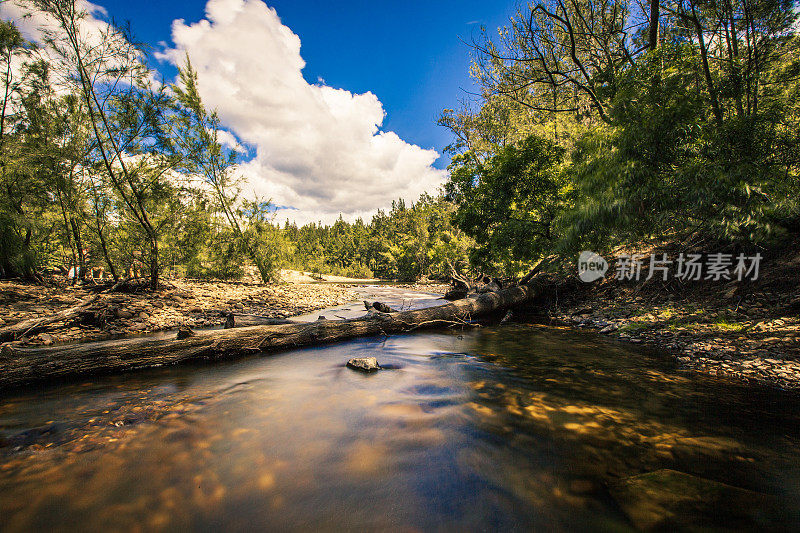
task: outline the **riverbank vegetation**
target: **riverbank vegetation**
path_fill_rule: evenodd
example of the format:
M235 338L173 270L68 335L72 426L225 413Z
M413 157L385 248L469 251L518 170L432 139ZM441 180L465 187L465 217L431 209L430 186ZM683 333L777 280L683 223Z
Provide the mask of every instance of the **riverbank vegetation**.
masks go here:
M427 279L446 279L451 275L450 264L457 268L467 268L469 251L474 241L452 223L454 205L440 197L422 195L417 202L407 205L401 200L394 203L389 211L379 210L368 225L360 220L350 223L340 219L332 225L308 224L301 227L287 223L281 230L292 252L286 261L290 266L303 270L355 277L378 277L386 279L412 280Z
M533 261L556 253L573 259L580 249L604 250L654 239L738 246L767 246L796 235L800 225L798 169L800 149L800 52L796 11L793 2L780 0L682 0L675 2L569 2L542 0L520 9L507 27L494 36L485 30L475 41L474 75L482 88L476 105L445 111L439 121L456 135L446 197L458 205L453 222L477 241L471 257L475 265L487 271L522 272Z

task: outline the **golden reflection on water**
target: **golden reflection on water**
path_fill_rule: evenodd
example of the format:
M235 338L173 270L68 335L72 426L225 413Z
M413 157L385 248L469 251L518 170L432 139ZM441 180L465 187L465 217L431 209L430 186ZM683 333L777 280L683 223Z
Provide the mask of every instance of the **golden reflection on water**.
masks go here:
M777 497L791 513L800 509L800 455L796 398L677 371L668 361L589 335L541 327L507 326L457 334L431 334L367 340L212 366L171 368L49 388L40 393L0 400L0 512L5 530L62 529L146 531L184 529L523 529L573 530L577 528L626 529L632 525L608 491L615 482L643 473L671 469ZM363 376L341 366L349 357L369 354L400 368Z

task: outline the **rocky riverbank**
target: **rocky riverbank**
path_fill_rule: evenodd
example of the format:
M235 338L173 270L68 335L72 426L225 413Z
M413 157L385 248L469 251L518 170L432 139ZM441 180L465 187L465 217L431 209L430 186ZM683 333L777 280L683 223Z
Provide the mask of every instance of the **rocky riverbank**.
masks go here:
M780 253L767 254L761 269L762 275L755 281L719 281L679 282L675 280L621 281L612 278L584 284L572 276L562 276L549 297L539 303L537 310L546 314L551 320L576 327L596 330L605 335L636 344L652 346L672 354L681 365L703 372L788 389L800 390L800 262L800 252L784 250Z
M194 328L224 324L227 313L251 314L269 318L285 318L344 303L356 299L355 293L343 286L332 284L306 284L300 283L265 285L254 283L205 282L173 279L164 284L164 288L155 292L147 290L126 293L120 292L104 294L75 320L53 324L45 331L14 342L29 345L50 345L55 343L98 340L118 335L151 333L186 326ZM0 285L0 326L11 324L27 319L45 317L90 297L94 292L88 287L76 287L60 284L44 285L2 281Z

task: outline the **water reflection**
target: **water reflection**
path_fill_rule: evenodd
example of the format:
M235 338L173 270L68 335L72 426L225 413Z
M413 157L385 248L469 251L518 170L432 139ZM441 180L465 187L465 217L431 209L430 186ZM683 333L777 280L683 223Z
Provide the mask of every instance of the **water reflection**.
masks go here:
M800 510L798 400L786 394L749 389L715 378L682 373L665 360L586 333L527 325L508 325L471 331L363 339L343 344L209 366L167 368L51 388L0 401L0 512L5 530L56 529L107 530L214 529L369 530L579 529L624 530L634 526L608 487L637 474L669 469L755 491L778 501L755 525L782 526ZM349 357L373 356L396 369L364 376L341 366Z

